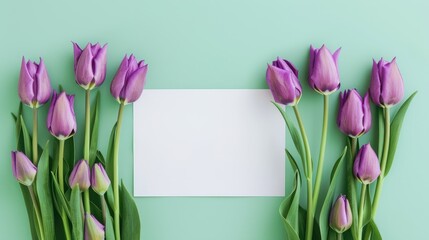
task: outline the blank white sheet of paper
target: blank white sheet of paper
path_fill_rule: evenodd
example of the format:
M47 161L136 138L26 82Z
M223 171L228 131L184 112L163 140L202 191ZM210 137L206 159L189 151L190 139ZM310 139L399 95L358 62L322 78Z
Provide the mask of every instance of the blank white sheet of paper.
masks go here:
M270 90L230 89L184 89L178 90L166 89L160 90L144 90L141 98L134 105L134 196L285 196L285 125L279 112L271 102L272 98Z

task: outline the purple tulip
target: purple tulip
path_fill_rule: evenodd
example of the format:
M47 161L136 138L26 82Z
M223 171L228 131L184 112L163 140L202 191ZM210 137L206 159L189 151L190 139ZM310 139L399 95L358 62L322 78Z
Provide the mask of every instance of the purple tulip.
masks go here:
M92 215L88 213L86 213L85 216L85 240L104 240L105 233L104 230L104 226Z
M273 61L271 66L269 63L266 73L266 77L267 83L271 91L274 98L275 102L289 106L295 106L299 101L301 97L302 91L301 85L298 79L298 71L291 62L285 60L278 57L277 60Z
M78 44L73 43L74 53L74 65L75 77L76 81L79 85L85 89L91 90L95 87L100 86L104 82L106 74L107 50L107 43L102 48L99 43L93 44L88 43L82 51Z
M95 163L93 166L91 176L91 186L94 191L100 195L104 195L106 191L107 191L109 187L111 182L106 172L101 163Z
M355 159L354 164L353 172L356 178L364 184L369 184L376 180L380 174L380 167L378 158L376 154L372 148L370 144L365 144L359 150Z
M47 127L51 134L57 138L63 140L68 138L74 135L77 129L75 114L74 109L74 95L67 95L64 91L60 94L54 93L52 99L50 108L48 114L47 123Z
M337 120L337 124L340 130L344 133L351 137L358 137L369 131L371 127L371 115L369 99L368 92L363 99L357 91L356 89L352 89L344 91L340 94L339 109Z
M337 198L337 199L332 208L330 214L330 227L334 230L339 233L343 233L344 232L350 228L352 224L352 214L349 202L346 197L347 196L341 195Z
M310 55L309 78L309 83L310 87L321 94L328 95L336 91L340 88L340 81L338 69L338 58L341 48L337 49L333 55L323 44L320 49L314 48L310 45Z
M90 186L90 168L87 161L82 159L75 165L69 178L69 184L71 188L75 187L77 184L79 187L80 191L86 191Z
M22 184L26 186L31 186L35 178L37 171L37 169L27 156L23 153L18 151L12 151L11 153L12 167L14 177Z
M49 78L43 59L40 58L39 64L30 61L26 62L23 56L22 60L18 86L18 90L19 96L22 102L32 108L37 108L44 104L49 100L52 90Z
M114 77L110 88L112 96L120 103L122 102L126 104L135 102L141 95L143 90L144 85L148 66L142 61L138 62L132 54L128 59L126 55L120 65L115 76Z
M400 102L403 97L404 93L404 89L402 77L396 62L396 57L391 62L387 62L382 59L377 63L373 59L373 64L371 81L370 90L369 90L371 97L372 101L377 105L384 108L392 106Z

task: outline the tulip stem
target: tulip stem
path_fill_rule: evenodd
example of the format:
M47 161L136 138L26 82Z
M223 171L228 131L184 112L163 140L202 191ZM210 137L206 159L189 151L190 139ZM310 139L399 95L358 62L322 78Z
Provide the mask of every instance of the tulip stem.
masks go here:
M119 196L118 173L118 163L119 143L120 133L122 122L123 114L123 110L125 105L123 101L121 101L118 113L118 117L117 119L115 136L114 140L113 153L113 172L114 170L113 179L114 201L114 207L115 237L116 240L120 240L120 217L119 212L120 214Z
M383 151L381 163L381 171L379 177L377 181L375 193L374 200L372 207L372 218L374 218L375 217L379 201L384 180L385 175L385 171L387 163L387 159L389 150L390 136L390 108L384 108L384 121L385 119L384 127L385 125L384 134L384 138Z
M33 162L35 166L37 166L38 160L38 108L34 107L33 110L33 136L32 140L33 156Z
M100 196L100 199L102 208L103 224L106 228L106 221L107 223L106 216L107 206L106 201L104 195L104 194Z
M65 140L59 140L59 144L58 163L58 180L60 187L61 192L64 193L64 174L63 170L64 152L64 144ZM64 209L61 209L61 213L60 213L63 224L64 230L66 237L67 240L71 240L71 235L67 216Z
M307 217L306 238L308 240L312 240L313 226L314 219L313 202L312 173L312 169L311 154L307 136L297 105L296 105L294 106L293 107L294 111L300 130L304 143L307 168L308 170L308 175L306 176L307 182Z
M363 184L361 189L360 204L358 215L358 240L360 240L362 239L363 221L364 212L365 200L367 184Z
M335 239L339 240L342 240L342 233L337 233L337 238Z
M45 238L44 236L43 225L38 202L37 198L35 194L34 189L32 185L31 184L28 188L32 201L36 218L39 234L40 240L44 240Z
M329 107L329 95L323 95L324 97L324 106L323 119L323 123L321 141L320 148L319 157L316 176L315 185L313 196L313 208L316 209L320 188L323 173L323 169L325 153L327 136L327 131Z
M89 157L90 159L90 90L88 89L86 90L85 107L85 131L84 152L84 158L88 163L88 164L91 168ZM85 212L90 214L90 204L89 193L88 189L84 191L84 204Z

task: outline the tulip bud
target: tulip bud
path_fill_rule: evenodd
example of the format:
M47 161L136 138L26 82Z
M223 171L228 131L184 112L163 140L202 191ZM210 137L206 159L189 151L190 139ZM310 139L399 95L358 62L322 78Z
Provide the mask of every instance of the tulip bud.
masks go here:
M85 216L85 240L104 240L105 233L104 230L104 226L92 215L88 213L86 213Z
M376 180L380 174L380 167L377 155L372 148L370 144L365 144L359 150L355 159L354 164L353 172L356 178L364 184L369 184Z
M47 127L51 134L60 140L64 140L74 135L77 128L75 115L74 108L74 95L68 95L64 92L58 95L56 92L54 92L50 107L48 114L47 123Z
M14 177L22 184L26 186L31 186L35 178L37 171L37 169L27 156L23 153L18 151L12 151L11 153L12 167Z
M277 57L277 60L273 61L271 66L269 63L266 73L266 80L274 98L275 102L289 106L295 106L299 101L301 97L302 91L301 85L298 79L298 72L292 63L286 60Z
M391 62L387 62L382 59L377 63L373 59L373 64L371 81L370 90L369 90L371 97L372 101L377 105L384 108L392 106L400 102L403 97L404 93L404 89L402 77L400 73L399 69L396 63L396 57Z
M344 232L350 228L352 224L352 214L351 210L350 205L345 195L340 195L337 199L332 208L330 214L330 227L334 230L339 233L343 233Z
M107 43L102 48L99 43L93 45L93 44L88 43L86 47L82 50L77 43L73 43L74 53L74 64L75 78L77 83L86 90L90 90L97 86L99 86L104 82L106 74L107 50Z
M85 160L80 160L74 167L72 172L70 175L69 180L69 184L71 188L75 187L77 184L79 187L80 191L86 191L90 186L90 169L87 161Z
M137 61L132 54L128 59L126 55L120 65L115 76L112 81L110 90L112 95L119 103L123 102L125 104L132 103L136 101L141 95L144 86L147 70L147 64L145 64L143 60L137 63Z
M104 195L106 191L107 191L109 187L111 182L106 172L101 163L95 163L93 166L91 176L91 186L94 191L100 195Z
M338 69L338 58L341 48L337 49L333 55L324 45L319 49L315 49L310 45L310 55L309 78L309 86L319 93L324 95L328 95L336 91L340 88L340 81Z
M362 98L356 89L350 89L340 93L339 110L337 120L337 124L340 130L344 133L351 137L355 138L360 136L369 131L371 127L371 115L368 92L362 100Z
M49 100L52 90L49 78L42 58L38 64L30 61L26 62L23 56L22 60L18 86L18 90L19 96L22 102L32 108L37 108L44 104Z

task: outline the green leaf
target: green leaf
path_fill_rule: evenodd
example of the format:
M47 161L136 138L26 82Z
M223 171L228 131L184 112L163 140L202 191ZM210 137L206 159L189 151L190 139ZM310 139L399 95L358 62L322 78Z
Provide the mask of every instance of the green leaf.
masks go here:
M104 168L106 166L106 162L104 157L102 153L99 151L97 151L96 158L96 162L102 163L102 164Z
M341 168L343 160L347 152L347 147L345 147L340 157L339 157L335 163L331 172L329 188L322 206L321 209L319 218L320 232L321 239L324 240L328 239L328 232L330 228L329 225L329 214L332 204L333 200L332 199L336 184L337 184L337 178Z
M285 148L286 154L292 167L293 172L298 172L299 176L300 182L302 185L301 175L300 171L296 162L296 161L289 151L286 149Z
M299 212L299 206L300 186L300 182L299 175L298 171L295 171L294 186L292 191L290 195L286 197L279 207L279 212L283 220L287 235L289 240L299 240L299 226L298 222Z
M52 199L50 178L49 155L49 141L47 141L41 156L39 160L38 167L36 186L38 195L43 224L44 229L45 239L49 240L51 239L55 239L54 217L53 208L52 209L53 204Z
M372 218L372 207L370 193L369 184L366 188L365 193L365 203L364 208L363 223L362 227L366 226L371 220Z
M74 136L71 137L65 140L64 145L64 163L67 163L70 168L70 166L72 167L74 166L76 162L75 155L75 147ZM67 173L67 171L64 172Z
M278 104L274 102L273 103L277 108L282 115L284 119L291 136L291 137L301 159L304 170L305 175L308 176L308 172L306 163L305 159L305 155L303 142L301 136L291 120L288 116L283 108Z
M378 228L373 220L371 220L368 224L364 230L364 240L382 240L382 237L378 229Z
M52 187L54 194L54 200L56 200L58 204L58 212L61 213L61 210L64 209L69 219L71 219L70 207L64 195L60 189L57 179L57 178L53 172L51 170L52 182Z
M83 215L81 209L81 194L78 186L74 186L72 190L70 198L70 209L72 228L73 239L76 240L83 240L83 233L84 235L83 228Z
M24 151L26 155L30 158L31 158L32 154L32 143L31 138L29 134L22 116L21 114L20 117L22 133L24 141Z
M116 128L117 124L115 123L112 129L109 140L108 150L107 157L106 162L107 160L106 167L106 171L108 175L109 178L113 180L113 146L116 133Z
M381 159L382 159L383 146L384 132L384 122L383 109L381 108L377 108L378 124L378 140L377 138L378 144L377 150L378 158Z
M111 215L108 207L106 205L106 210L105 214L106 218L105 227L105 234L106 240L115 240L114 229L113 223L113 219Z
M303 208L300 205L299 207L298 221L299 225L299 235L300 239L305 239L307 220L307 211ZM320 232L320 228L318 223L314 217L313 227L313 231L312 240L321 240Z
M132 196L130 195L123 182L121 182L120 199L121 225L121 239L134 240L140 240L140 220L137 206L136 205Z
M391 124L389 149L385 172L384 176L387 176L391 168L398 143L401 129L405 115L411 102L417 93L417 91L416 91L404 102L396 114Z
M99 118L100 98L100 93L98 90L96 98L95 105L95 106L91 114L91 125L90 146L90 156L89 163L91 167L93 165L96 158L98 145L99 122Z

